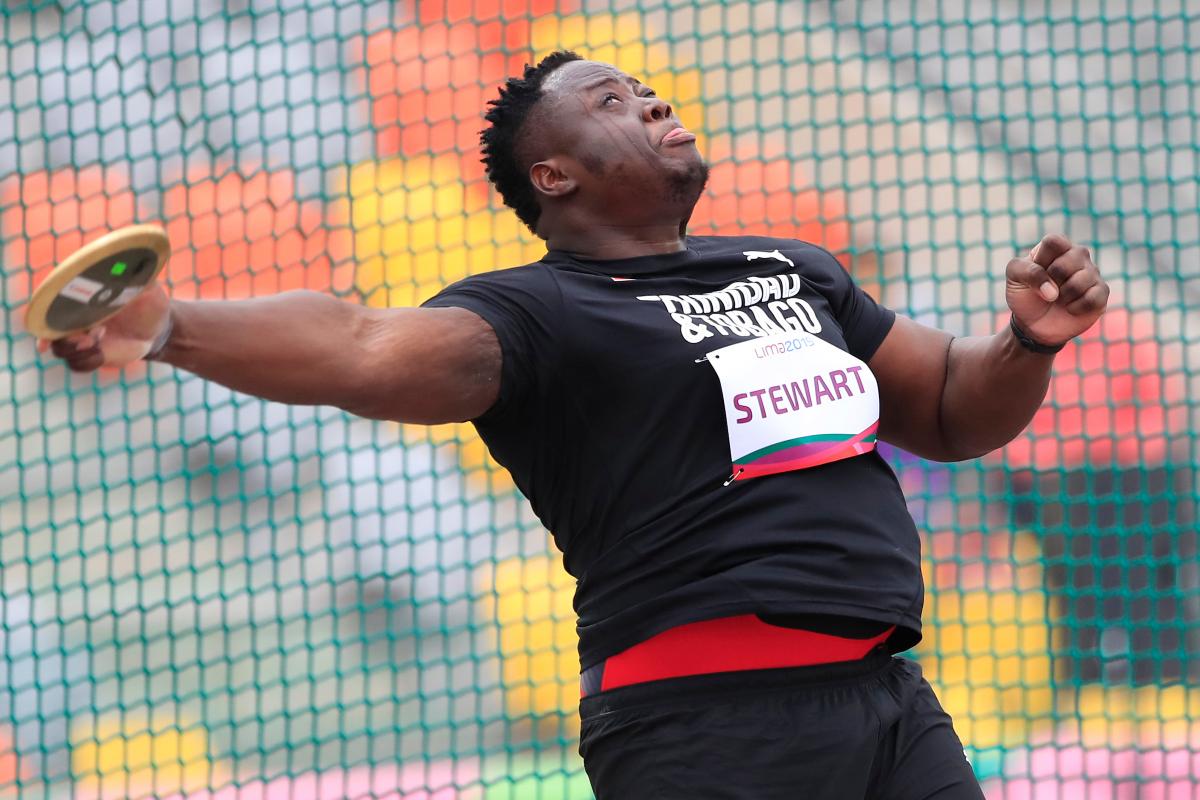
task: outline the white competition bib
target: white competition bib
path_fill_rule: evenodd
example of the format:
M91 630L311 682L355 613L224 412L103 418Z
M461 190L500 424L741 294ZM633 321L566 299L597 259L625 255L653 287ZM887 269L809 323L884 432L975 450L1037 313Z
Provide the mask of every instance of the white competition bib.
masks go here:
M879 394L876 380L865 362L812 334L790 331L727 346L706 354L721 383L735 481L816 466L874 450L879 417Z

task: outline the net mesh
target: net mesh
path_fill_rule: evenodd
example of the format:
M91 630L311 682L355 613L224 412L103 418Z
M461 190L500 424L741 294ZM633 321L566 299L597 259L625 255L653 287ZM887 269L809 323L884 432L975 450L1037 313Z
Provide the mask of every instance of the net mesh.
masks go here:
M926 544L926 639L915 652L951 714L989 797L1193 797L1200 789L1200 601L1195 512L1197 330L1185 323L1200 301L1200 220L1197 175L1200 16L1183 0L940 3L492 0L403 3L336 0L2 3L0 8L0 235L5 323L0 435L0 795L28 797L589 798L578 756L572 586L531 511L467 425L424 428L365 422L326 408L289 408L245 397L158 365L77 377L39 354L17 320L32 287L58 259L108 229L138 221L164 223L174 250L166 278L175 297L244 297L303 287L378 306L412 305L461 276L536 259L541 248L487 189L475 149L482 107L500 81L539 53L566 46L640 76L674 104L714 165L711 184L692 221L692 232L766 232L824 243L871 293L900 312L958 333L992 333L1005 320L1001 269L1052 230L1089 244L1115 290L1110 314L1059 357L1050 400L1026 433L1003 452L959 466L932 465L889 450Z

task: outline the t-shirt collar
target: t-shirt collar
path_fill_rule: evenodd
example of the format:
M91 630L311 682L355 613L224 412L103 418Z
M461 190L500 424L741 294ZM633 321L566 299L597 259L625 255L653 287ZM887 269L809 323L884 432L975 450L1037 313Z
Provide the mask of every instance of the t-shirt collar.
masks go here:
M698 254L688 241L685 249L670 253L649 255L623 259L609 259L601 260L585 259L559 251L549 251L543 259L546 264L576 267L591 272L616 277L624 277L651 274L664 271L698 258Z

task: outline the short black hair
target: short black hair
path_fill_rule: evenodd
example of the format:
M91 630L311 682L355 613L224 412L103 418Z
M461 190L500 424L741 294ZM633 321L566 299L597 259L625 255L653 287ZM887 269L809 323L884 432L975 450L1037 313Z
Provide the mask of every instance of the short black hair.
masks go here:
M542 96L542 86L546 78L562 64L583 59L572 51L556 51L543 58L536 66L526 65L522 76L509 78L499 91L499 97L490 101L484 119L490 124L480 132L482 159L489 180L499 192L505 204L514 209L519 219L535 233L541 210L531 182L517 155L517 143L524 123Z

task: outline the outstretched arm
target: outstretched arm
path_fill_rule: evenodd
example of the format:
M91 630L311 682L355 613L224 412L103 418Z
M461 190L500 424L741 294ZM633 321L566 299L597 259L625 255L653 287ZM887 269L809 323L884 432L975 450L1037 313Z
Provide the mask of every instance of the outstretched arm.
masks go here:
M944 462L977 457L1007 444L1024 429L1044 400L1055 355L1035 352L1022 345L1009 327L992 336L958 338L900 317L869 363L879 382L881 397L880 438L923 457ZM1105 311L1110 291L1087 251L1058 234L1045 237L1029 257L1010 260L1006 272L1006 297L1017 326L1036 344L1052 347L1066 342L1088 329Z
M233 389L270 400L294 404L333 405L364 417L431 424L472 419L487 411L498 395L501 358L499 343L492 328L473 312L455 308L371 309L313 292L300 291L244 301L170 301L159 286L140 296L98 330L52 343L52 350L76 371L89 371L104 366L121 366L147 355Z

